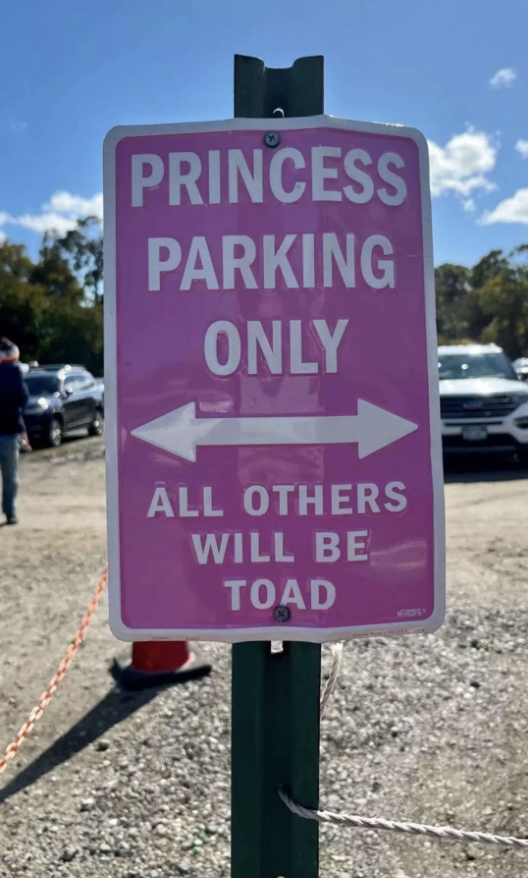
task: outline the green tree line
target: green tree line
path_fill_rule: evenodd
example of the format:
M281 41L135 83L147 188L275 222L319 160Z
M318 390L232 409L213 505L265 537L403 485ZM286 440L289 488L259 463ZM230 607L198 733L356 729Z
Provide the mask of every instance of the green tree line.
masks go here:
M0 335L12 339L20 348L23 362L36 360L40 363L67 362L83 364L97 375L102 375L103 369L102 250L102 240L100 224L95 218L89 217L78 222L77 227L61 236L45 234L37 260L31 259L24 246L6 241L0 245Z
M490 252L471 268L458 265L444 264L435 269L438 338L440 344L472 342L495 343L504 349L511 359L528 355L528 265L526 260L528 245L521 245L509 254L497 249Z
M83 363L96 374L103 374L103 311L102 307L103 255L100 225L94 217L79 220L77 227L63 235L45 234L37 261L32 260L23 246L5 241L0 247L0 335L13 339L20 347L24 361ZM528 245L523 245L508 254L494 249L471 268L452 264L441 264L435 271L438 337L441 344L472 342L494 342L502 347L512 359L528 355Z

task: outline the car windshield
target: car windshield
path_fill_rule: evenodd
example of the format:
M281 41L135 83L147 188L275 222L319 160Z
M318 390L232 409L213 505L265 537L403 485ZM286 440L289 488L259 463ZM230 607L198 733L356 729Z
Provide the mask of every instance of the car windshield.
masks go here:
M50 395L60 391L60 382L58 378L52 375L28 375L25 380L29 393L33 396Z
M482 353L478 354L439 354L439 380L457 379L498 378L517 380L515 372L503 353Z

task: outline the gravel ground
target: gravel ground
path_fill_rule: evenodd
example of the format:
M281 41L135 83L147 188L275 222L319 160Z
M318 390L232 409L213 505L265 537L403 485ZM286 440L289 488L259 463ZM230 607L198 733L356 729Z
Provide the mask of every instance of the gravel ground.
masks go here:
M528 546L526 474L506 465L501 471L451 471L446 488L448 516L448 619L442 631L432 636L348 644L336 693L322 725L321 800L327 808L528 836ZM230 656L228 647L204 645L215 666L210 679L163 691L131 696L115 691L107 666L120 647L109 633L104 605L90 628L85 645L40 724L3 777L0 792L0 876L111 878L218 878L229 875L229 805ZM0 531L0 638L3 662L0 667L0 728L5 745L16 732L54 671L89 599L105 557L104 467L100 440L81 441L22 460L21 526ZM528 854L478 845L469 846L326 826L321 831L321 878L452 878L462 876L514 878L528 874ZM329 669L329 650L325 649L325 669Z

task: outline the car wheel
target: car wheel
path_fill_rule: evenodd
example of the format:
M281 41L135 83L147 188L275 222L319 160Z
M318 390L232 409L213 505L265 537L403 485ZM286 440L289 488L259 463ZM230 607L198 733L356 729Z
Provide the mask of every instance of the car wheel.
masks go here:
M102 436L104 432L104 416L103 412L98 408L95 413L91 424L89 428L89 436Z
M63 432L62 425L60 421L56 418L52 418L48 425L44 443L49 447L57 448L61 445Z

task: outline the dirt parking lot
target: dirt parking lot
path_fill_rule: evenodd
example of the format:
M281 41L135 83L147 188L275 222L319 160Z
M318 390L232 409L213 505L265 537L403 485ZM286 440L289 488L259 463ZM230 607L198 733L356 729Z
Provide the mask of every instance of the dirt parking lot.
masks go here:
M446 486L448 538L448 616L444 628L434 636L348 644L336 695L322 724L321 803L334 810L476 828L528 837L528 474L505 462L497 471L485 466L449 469ZM229 876L229 648L214 644L203 647L215 666L210 679L157 693L127 695L116 690L107 668L120 647L108 631L105 600L61 689L0 783L0 876L110 878L167 878L174 875L207 878ZM0 529L0 748L8 744L51 677L83 613L105 562L106 549L103 446L100 439L68 442L57 452L37 452L21 461L20 526ZM460 876L515 878L528 874L528 853L371 833L330 826L321 832L321 875L325 878L454 878Z

